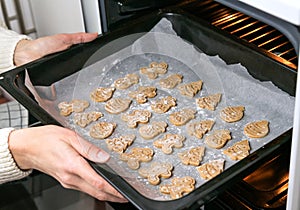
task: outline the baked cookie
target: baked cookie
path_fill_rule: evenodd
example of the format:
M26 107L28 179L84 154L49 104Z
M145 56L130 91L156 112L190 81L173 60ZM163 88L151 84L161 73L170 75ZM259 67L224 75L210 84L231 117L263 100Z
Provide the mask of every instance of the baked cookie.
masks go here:
M231 159L235 161L236 160L240 160L244 158L249 155L250 148L249 141L247 140L243 140L234 144L233 146L229 147L222 152L226 155Z
M137 127L138 123L147 123L149 120L151 116L151 112L147 110L134 110L130 113L126 113L121 115L121 119L126 122L127 122L128 127L133 128Z
M194 190L196 181L195 180L194 178L189 176L184 176L186 177L176 177L171 180L171 184L167 184L163 185L160 186L160 192L164 194L170 194L170 197L173 199L177 199L182 197L182 196L191 192Z
M260 120L262 121L257 121L249 123L245 126L244 130L244 134L248 136L250 138L261 138L266 136L269 132L269 122L266 120Z
M231 139L231 135L229 130L224 129L222 130L216 130L211 134L207 136L206 136L205 140L205 144L212 148L219 149L223 147L224 147L225 144Z
M214 111L219 102L220 102L221 98L221 94L219 93L215 94L214 94L199 98L196 99L196 103L198 106L199 107L203 109L207 109L213 111Z
M139 132L141 136L145 139L152 139L158 135L166 131L167 123L160 121L162 122L153 122L150 124L144 125L140 127Z
M187 132L190 136L194 136L198 138L198 139L202 139L203 135L207 133L207 132L211 130L215 122L212 120L204 120L202 121L192 122L188 123L186 127L187 131Z
M114 80L113 87L116 87L114 88L119 89L123 90L128 88L135 84L137 84L139 81L139 76L136 74L127 74L124 78L120 78L115 81Z
M109 150L119 153L122 153L134 142L135 136L134 134L127 134L129 135L124 135L119 137L110 139L106 139L105 141Z
M152 98L156 96L156 88L152 86L140 86L138 89L138 90L130 92L128 96L136 100L139 104L143 104L143 103L147 102L148 98Z
M197 94L202 88L202 84L204 83L200 80L198 81L192 82L187 84L183 84L178 86L178 90L180 91L181 95L187 96L191 98L195 96L195 94Z
M166 112L171 108L175 106L176 106L176 100L175 98L171 96L167 96L167 97L162 98L155 102L151 104L151 107L154 112L159 113L164 113Z
M105 106L105 110L110 113L113 114L118 114L128 109L132 101L130 99L120 98L113 98L106 102Z
M220 118L226 122L232 123L230 122L236 122L242 119L244 115L245 106L229 106L224 108L220 111Z
M72 112L76 112L77 113L82 112L87 108L90 106L89 102L85 100L74 99L69 102L60 102L58 105L59 110L60 108L60 115L65 116L69 116Z
M159 83L162 88L171 89L175 88L178 84L182 82L182 80L183 76L180 74L173 74L169 76L160 80Z
M153 145L158 148L161 148L162 152L166 154L170 154L173 152L173 148L182 148L183 146L183 142L185 139L185 137L179 134L165 134L164 137L153 142Z
M152 160L154 153L154 152L152 149L148 148L143 148L133 147L130 152L126 153L121 153L120 155L120 159L123 161L127 162L128 167L135 170L136 168L137 170L140 166L140 162L148 162Z
M192 119L196 118L195 117L196 111L193 109L188 108L184 109L180 110L182 111L175 112L171 114L170 113L169 119L172 124L178 126L184 125L185 124Z
M90 130L90 136L96 139L104 139L110 136L113 132L117 125L116 123L104 122L100 122L98 123L93 125Z
M196 168L200 175L202 179L208 180L213 178L218 175L222 172L223 172L224 168L224 164L225 160L223 159L219 159L215 160L212 160L208 162L197 167Z
M168 64L164 62L156 63L158 62L153 62L149 64L149 67L144 67L140 68L140 72L141 74L145 74L149 79L155 79L157 78L159 74L164 74L166 73L168 68Z
M183 164L188 165L199 166L200 162L202 161L203 155L204 157L205 147L203 146L198 146L200 147L195 147L178 154L178 155L180 159Z
M115 88L111 87L100 87L96 89L90 94L91 99L96 102L104 102L108 100L112 97L115 90Z
M96 121L100 118L104 116L103 115L101 112L93 111L92 112L80 113L75 113L74 116L74 120L75 124L79 125L81 127L85 127L91 123L91 122L95 122Z
M168 163L152 162L150 166L151 167L147 167L139 169L139 171L138 171L141 176L148 179L149 183L153 185L158 185L160 182L160 178L170 178L172 175L172 171L173 167L172 165Z

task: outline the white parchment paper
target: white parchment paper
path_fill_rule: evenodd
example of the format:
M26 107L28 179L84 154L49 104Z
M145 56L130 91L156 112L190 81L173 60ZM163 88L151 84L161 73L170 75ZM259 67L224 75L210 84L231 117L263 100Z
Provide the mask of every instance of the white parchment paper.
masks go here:
M220 158L225 159L225 170L236 163L221 153L224 149L243 139L248 139L251 147L251 153L258 149L291 128L293 123L294 97L290 96L269 82L262 82L255 79L248 73L246 68L238 64L228 65L217 56L209 56L203 53L177 35L172 28L172 24L166 19L162 19L150 32L145 34L131 45L95 63L84 68L75 74L55 83L49 87L30 87L40 105L65 126L74 129L81 135L89 141L109 152L112 157L108 164L117 173L124 177L134 188L147 197L157 200L166 200L170 198L159 193L159 186L152 186L134 170L129 169L126 163L120 161L117 154L108 150L104 141L91 138L89 132L90 125L85 128L81 128L73 123L73 115L66 117L60 116L57 104L63 101L69 101L73 99L82 99L90 101L90 107L85 111L101 111L105 116L98 121L112 121L118 124L116 129L111 138L127 133L134 133L137 137L133 145L129 147L127 151L136 146L152 148L155 152L154 161L165 161L174 164L173 176L183 176L188 175L196 178L196 188L207 182L200 178L194 166L186 166L180 163L178 153L195 146L205 146L204 141L188 135L184 126L176 127L168 122L168 118L169 114L187 107L193 108L197 110L195 121L206 119L211 119L215 120L214 130L227 128L231 131L232 138L223 149L217 150L206 147L205 155L201 163ZM115 80L131 73L136 73L141 76L139 84L131 87L127 90L118 90L114 93L114 97L127 97L129 92L136 89L138 85L152 85L158 88L156 97L151 99L145 104L138 104L134 101L127 112L141 108L151 111L150 103L170 94L177 99L177 106L164 114L158 114L152 113L151 121L165 120L168 124L167 133L179 133L186 137L183 148L177 149L170 155L166 155L152 145L155 139L161 138L163 134L152 140L145 140L140 137L137 129L129 129L126 124L120 119L120 115L110 115L104 109L105 103L95 103L90 100L90 93L98 87L110 87ZM159 85L159 80L173 73L179 73L183 75L183 84L202 79L203 83L202 90L192 99L180 95L177 89L168 90L162 89ZM257 120L268 120L270 124L270 132L266 137L259 139L249 139L243 134L243 129L246 124ZM245 106L245 115L241 121L234 123L226 123L219 119L219 111L226 106L237 106L239 105ZM140 67L147 66L154 61L158 62L163 61L169 64L167 75L161 75L153 81L138 72ZM222 93L222 99L215 111L202 110L195 105L195 98L216 93ZM169 179L162 179L162 184L169 183ZM149 163L142 163L141 167L149 166Z

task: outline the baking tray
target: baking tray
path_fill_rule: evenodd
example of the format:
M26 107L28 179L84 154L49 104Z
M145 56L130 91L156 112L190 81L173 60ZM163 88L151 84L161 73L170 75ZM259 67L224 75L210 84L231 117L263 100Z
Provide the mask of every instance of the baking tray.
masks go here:
M128 46L141 36L141 32L147 32L164 17L172 23L174 29L178 35L196 46L208 55L219 55L227 64L236 63L240 63L245 66L251 75L256 78L263 81L271 81L277 86L291 95L295 95L296 72L277 62L267 57L257 49L238 40L234 39L223 32L192 16L179 11L169 10L161 10L150 14L143 17L138 20L134 20L117 30L113 31L101 36L96 40L90 43L77 45L66 51L49 56L0 75L0 84L14 97L28 109L33 116L44 124L54 124L61 125L56 120L37 104L33 97L25 86L25 72L28 72L30 78L33 85L40 86L47 86L68 76L81 70L86 64L87 60L92 64ZM195 209L214 198L214 197L252 171L261 163L267 159L269 155L279 150L281 146L291 140L291 129L279 137L257 150L246 158L238 162L215 178L205 183L188 195L176 200L164 201L159 201L150 199L142 195L121 177L111 170L109 166L105 164L99 165L91 163L95 170L100 174L139 209ZM113 48L109 46L109 42L130 34L137 34L129 37L126 41L122 40L117 46ZM91 60L90 58L99 48L103 48L100 55Z

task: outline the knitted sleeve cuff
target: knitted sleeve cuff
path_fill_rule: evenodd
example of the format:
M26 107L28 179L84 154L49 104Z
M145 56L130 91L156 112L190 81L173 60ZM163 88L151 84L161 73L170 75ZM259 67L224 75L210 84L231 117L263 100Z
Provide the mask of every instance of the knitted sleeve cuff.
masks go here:
M19 168L13 158L8 146L8 138L10 134L14 129L12 128L5 128L0 130L0 184L7 182L16 180L21 179L29 175L32 171L33 170L30 170L24 171Z
M16 46L19 41L23 39L27 39L30 40L31 38L25 35L21 35L13 31L9 30L8 30L2 27L0 27L0 73L4 72L11 69L15 67L14 62L14 53Z

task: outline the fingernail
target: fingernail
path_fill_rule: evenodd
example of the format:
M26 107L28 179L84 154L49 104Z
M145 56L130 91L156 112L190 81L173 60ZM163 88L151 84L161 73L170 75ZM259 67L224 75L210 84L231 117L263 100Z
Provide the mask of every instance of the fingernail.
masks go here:
M102 151L102 150L98 152L97 155L97 162L102 163L103 163L109 160L110 156L109 154L104 151Z

